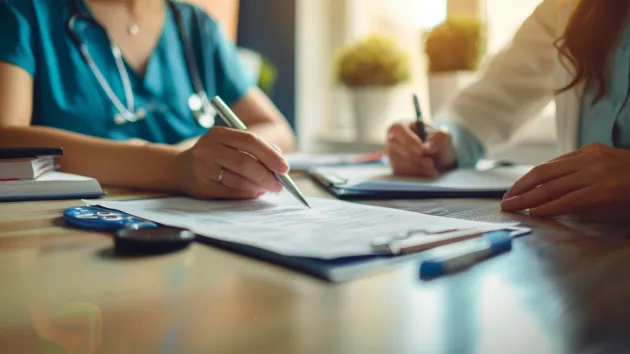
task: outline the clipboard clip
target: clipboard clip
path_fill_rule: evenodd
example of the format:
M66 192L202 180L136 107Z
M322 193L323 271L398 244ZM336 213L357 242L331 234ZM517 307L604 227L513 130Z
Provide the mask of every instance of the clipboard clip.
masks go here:
M315 173L314 172L314 176L318 178L321 181L329 185L330 186L339 186L344 185L348 183L349 179L347 178L342 177L334 173L330 172L323 173L319 172Z
M487 233L498 231L510 231L510 237L517 237L532 232L527 228L498 226L494 227L457 229L444 230L433 232L421 229L415 230L408 230L407 232L387 238L380 237L376 238L372 241L372 246L377 249L392 255L405 255L424 251L433 248L448 244L479 237Z
M439 231L437 232L424 229L412 229L407 231L393 236L385 237L377 237L372 240L372 246L376 248L388 248L389 244L395 241L400 240L407 239L416 236L420 236L433 235L448 232L455 231L458 229L451 229Z

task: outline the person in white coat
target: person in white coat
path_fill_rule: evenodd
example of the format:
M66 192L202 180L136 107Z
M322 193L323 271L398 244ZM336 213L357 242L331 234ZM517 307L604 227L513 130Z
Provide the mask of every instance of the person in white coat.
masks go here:
M555 100L558 139L561 156L537 166L515 183L501 201L503 211L529 210L533 216L581 215L597 211L608 215L619 214L623 217L630 208L630 105L628 99L630 76L630 21L627 17L630 0L544 0L521 26L510 43L484 65L478 80L460 92L433 120L435 124L424 142L414 133L414 123L400 122L389 127L387 139L387 153L396 174L430 177L459 166L472 166L491 148L508 142L521 126L543 109L551 100Z

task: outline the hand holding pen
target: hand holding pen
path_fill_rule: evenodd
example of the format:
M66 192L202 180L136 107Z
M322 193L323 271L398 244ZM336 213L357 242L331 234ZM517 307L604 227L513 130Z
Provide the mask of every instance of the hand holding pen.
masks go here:
M290 169L287 162L276 149L249 131L224 102L217 98L213 104L223 112L221 118L226 117L228 127L216 126L209 130L192 146L174 153L173 149L150 146L155 152L164 155L164 159L156 159L155 163L159 163L165 171L162 177L155 180L154 184L146 186L182 193L200 199L255 199L268 192L276 193L292 187L292 182L284 178Z
M164 170L169 172L160 180L170 188L199 199L225 199L236 200L257 198L268 192L280 192L285 188L275 177L274 173L285 174L289 169L288 164L276 150L258 139L251 132L237 130L219 126L215 126L207 132L191 147L175 154L174 164L166 164Z
M247 127L239 118L219 96L216 96L208 103L214 108L221 119L231 128L237 131L246 131ZM303 205L310 209L310 206L301 192L288 174L288 168L284 171L279 171L271 167L266 170L272 173L279 184L292 194L294 198L298 200ZM268 145L270 148L275 149Z
M452 144L450 134L430 128L425 122L422 113L417 95L413 95L413 104L416 114L416 120L412 122L400 122L391 126L388 131L386 149L394 173L401 175L436 178L439 173L452 167L456 160L455 150Z

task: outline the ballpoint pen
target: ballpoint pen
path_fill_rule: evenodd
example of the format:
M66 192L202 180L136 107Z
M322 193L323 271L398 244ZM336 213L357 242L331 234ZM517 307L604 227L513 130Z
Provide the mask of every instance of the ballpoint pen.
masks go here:
M425 125L423 121L422 113L421 110L418 98L416 94L414 94L413 97L413 101L416 114L416 127L417 133L422 142L425 142L426 140L427 135Z
M512 237L509 231L505 230L501 230L488 233L482 237L466 241L453 245L445 246L434 249L431 258L422 261L419 272L421 278L434 278L470 267L483 260L511 250L512 246Z
M231 128L239 130L247 130L246 126L229 107L219 96L215 96L210 102L224 122ZM279 180L290 193L304 205L310 208L310 206L296 185L288 174L282 175L274 172L275 177Z

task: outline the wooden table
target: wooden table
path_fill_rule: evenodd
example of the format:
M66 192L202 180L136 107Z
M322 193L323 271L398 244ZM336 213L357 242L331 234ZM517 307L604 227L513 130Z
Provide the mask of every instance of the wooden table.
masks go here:
M349 283L335 285L269 264L198 244L180 253L139 259L116 259L111 256L111 239L105 234L82 232L65 226L59 218L64 208L80 204L80 200L0 204L0 352L13 354L46 353L327 353L621 353L630 349L630 260L629 227L581 224L572 221L534 220L522 215L500 214L496 200L437 200L393 205L436 214L491 221L519 219L535 229L534 234L518 239L512 252L490 260L464 272L432 281L420 281L417 276L417 264L411 263ZM325 196L320 190L302 178L298 183L309 196ZM110 190L110 198L138 198L147 194ZM62 345L75 351L52 351L54 345Z

